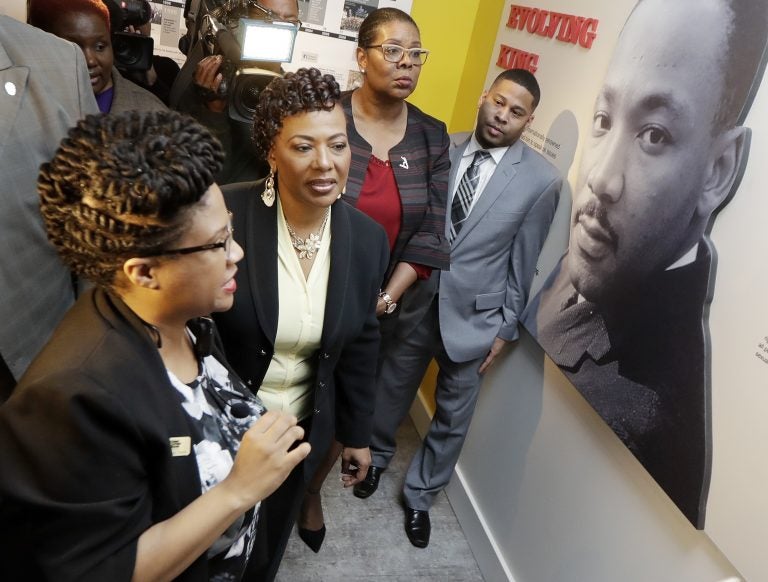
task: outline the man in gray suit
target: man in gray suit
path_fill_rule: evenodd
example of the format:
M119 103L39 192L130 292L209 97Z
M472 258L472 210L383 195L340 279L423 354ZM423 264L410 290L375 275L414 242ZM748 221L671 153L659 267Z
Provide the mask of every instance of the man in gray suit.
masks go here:
M0 228L3 238L0 260L0 401L4 401L74 299L71 277L47 239L39 212L36 183L40 164L50 159L69 128L88 113L98 113L83 55L78 46L0 14L0 177Z
M380 476L395 453L395 431L409 408L430 360L435 357L440 368L436 390L436 409L429 432L410 465L403 489L408 539L417 547L427 547L431 529L428 511L438 493L448 484L467 433L484 373L505 345L518 339L518 318L526 303L537 260L555 212L562 180L556 169L519 139L532 120L541 93L535 76L520 68L502 72L480 98L476 127L470 138L452 149L449 191L451 198L445 232L451 242L451 271L434 272L429 280L411 293L404 311L422 313L414 329L382 363L371 447L373 463L366 479L355 487L355 495L364 499L376 490Z

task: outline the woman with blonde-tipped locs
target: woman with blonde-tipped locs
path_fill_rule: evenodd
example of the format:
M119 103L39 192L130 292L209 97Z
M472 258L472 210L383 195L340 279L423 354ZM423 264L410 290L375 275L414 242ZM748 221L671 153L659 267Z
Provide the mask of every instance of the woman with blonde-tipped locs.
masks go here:
M259 506L311 450L306 442L288 450L304 435L294 416L266 410L226 363L209 313L230 309L236 285L233 280L244 251L232 238L231 216L213 176L224 160L219 142L189 117L168 111L89 116L70 131L51 162L43 165L39 179L40 207L50 241L71 271L95 283L70 310L0 411L0 553L0 577L5 582L33 580L175 580L179 581L241 580L257 534Z

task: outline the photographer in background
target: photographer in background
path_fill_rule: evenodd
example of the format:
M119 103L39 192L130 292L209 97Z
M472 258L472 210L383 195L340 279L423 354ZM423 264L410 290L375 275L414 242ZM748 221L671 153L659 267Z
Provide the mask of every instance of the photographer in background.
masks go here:
M179 65L171 58L153 54L149 69L124 72L125 76L143 88L149 91L168 105L171 88L180 70ZM147 37L151 37L151 20L138 25L126 27L127 32Z
M152 93L167 105L171 87L180 70L178 64L171 58L154 55L154 41L151 36L151 26L153 22L159 23L162 12L155 12L148 0L102 0L109 11L112 46L115 66L122 76Z
M265 177L269 171L266 163L258 159L253 148L250 133L252 124L239 122L230 118L227 111L228 101L224 68L227 59L221 54L206 55L205 43L193 38L188 57L172 89L169 104L172 108L188 113L210 129L223 144L226 155L224 167L217 177L217 183L224 184L255 180ZM285 22L300 27L298 4L297 0L249 0L246 16L251 19L272 22ZM280 62L259 62L253 64L264 70L281 73Z
M167 109L157 97L121 76L114 64L110 24L110 14L106 5L100 0L30 0L28 4L28 23L34 26L78 45L84 54L92 86L101 113L117 113L130 110L150 111Z

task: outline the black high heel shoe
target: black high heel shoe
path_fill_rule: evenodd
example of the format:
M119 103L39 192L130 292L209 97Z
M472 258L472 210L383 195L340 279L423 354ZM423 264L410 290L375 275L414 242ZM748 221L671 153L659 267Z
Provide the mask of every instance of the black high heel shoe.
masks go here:
M313 552L318 553L322 546L326 532L326 527L324 524L320 530L311 530L302 528L298 528L298 534L300 538Z
M297 527L298 534L300 538L313 552L318 553L322 546L326 532L326 527L325 524L318 530L313 530ZM319 495L321 491L311 491L307 490L305 494L312 495Z

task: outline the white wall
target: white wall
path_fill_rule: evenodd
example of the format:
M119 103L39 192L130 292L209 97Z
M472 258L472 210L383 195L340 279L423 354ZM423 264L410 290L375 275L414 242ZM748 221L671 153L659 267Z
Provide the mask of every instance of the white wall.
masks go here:
M712 582L741 577L703 532L695 530L631 454L538 347L524 330L520 341L489 374L483 386L473 424L457 468L457 473L447 491L487 581L495 582L507 579L517 582Z
M4 0L0 8L0 13L8 15L22 21L26 21L26 0Z

